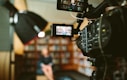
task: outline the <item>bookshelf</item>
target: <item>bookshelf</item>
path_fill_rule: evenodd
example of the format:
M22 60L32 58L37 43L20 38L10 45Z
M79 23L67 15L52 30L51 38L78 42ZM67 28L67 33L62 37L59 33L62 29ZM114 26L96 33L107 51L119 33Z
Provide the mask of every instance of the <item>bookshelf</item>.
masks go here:
M73 51L72 47L73 45L70 39L70 38L56 37L51 37L49 41L48 47L49 45L49 51L53 58L53 61L55 65L55 69L60 69L65 70L70 69L74 69L74 67L72 67L73 63Z
M37 63L39 59L39 54L41 53L41 49L43 49L43 47L48 46L48 49L50 54L53 58L53 62L54 64L53 68L56 70L67 70L71 69L72 70L76 69L76 67L74 63L73 62L73 50L72 45L73 47L72 40L71 42L70 38L56 37L46 36L48 37L43 38L39 38L35 40L31 41L31 43L30 44L25 46L24 53L25 53L24 56L25 61L26 69L29 69L28 72L36 72ZM34 67L36 68L33 68Z
M21 55L16 54L15 57L15 80L18 80L21 76L22 75L23 75L25 71L24 66L24 61L25 63L23 56Z
M36 44L36 40L34 40L30 42L30 44L25 46L24 49L24 56L23 54L24 60L24 66L26 70L25 71L26 74L36 74L36 69L37 55L37 51L35 46Z
M41 51L43 48L43 47L47 46L48 42L48 38L50 37L47 37L43 38L36 38L36 39L31 41L29 44L30 45L25 45L24 50L24 55L25 65L26 73L40 74L42 74L42 72L41 71L38 73L38 68L39 64L38 66ZM39 69L41 70L41 68Z
M86 73L92 69L90 65L91 63L87 61L87 57L83 55L79 48L77 47L76 42L71 40L70 38L56 37L46 36L48 37L43 38L39 38L31 42L29 45L25 46L25 50L24 53L25 59L29 61L26 61L27 67L27 68L31 69L28 72L36 72L37 66L37 62L39 59L39 54L41 53L41 49L43 49L43 47L48 46L48 48L49 52L53 59L53 65L54 63L53 67L54 71L61 70L73 70L77 71L81 73L89 76L90 74L88 73ZM29 64L29 68L28 66ZM30 67L31 65L31 68Z

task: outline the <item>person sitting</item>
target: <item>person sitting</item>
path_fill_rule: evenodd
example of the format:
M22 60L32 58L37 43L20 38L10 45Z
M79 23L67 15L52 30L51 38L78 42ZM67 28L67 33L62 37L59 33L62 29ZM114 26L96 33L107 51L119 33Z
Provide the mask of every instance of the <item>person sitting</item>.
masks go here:
M52 57L49 55L48 50L47 48L43 48L41 52L41 58L40 56L41 65L41 69L46 77L50 80L54 80L53 71L52 67L53 63L52 61Z

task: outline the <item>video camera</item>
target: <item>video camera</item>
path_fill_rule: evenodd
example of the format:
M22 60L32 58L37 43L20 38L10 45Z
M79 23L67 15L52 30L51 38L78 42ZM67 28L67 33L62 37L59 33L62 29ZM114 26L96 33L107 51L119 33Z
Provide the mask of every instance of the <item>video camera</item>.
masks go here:
M62 10L69 11L78 12L77 16L80 18L84 18L85 17L89 19L96 19L89 24L82 30L79 30L80 25L82 24L82 20L78 20L77 18L77 21L79 24L76 31L79 36L76 41L77 45L82 51L85 56L94 56L94 57L98 55L97 53L103 52L107 54L117 55L122 56L124 56L125 55L120 53L122 52L123 53L127 52L127 49L126 49L123 47L120 46L127 45L127 41L125 38L126 35L124 34L127 34L127 24L125 23L127 20L127 15L126 17L127 12L127 8L124 6L119 5L122 4L123 0L105 0L100 3L97 7L93 7L92 5L88 3L88 0L57 0L57 8L58 10ZM105 9L111 6L119 6L112 10L106 12ZM73 35L75 30L72 27L71 31L71 38ZM83 15L80 15L81 14Z
M78 12L77 17L77 21L79 24L77 28L76 33L80 36L76 39L76 43L78 47L82 52L84 56L90 57L92 64L97 67L97 70L93 71L92 75L90 78L90 80L106 80L104 79L108 76L106 75L112 74L111 70L106 68L109 68L110 65L108 64L113 60L110 60L111 59L115 60L114 59L114 57L126 57L127 50L125 46L127 45L127 40L126 36L127 32L127 23L126 25L127 19L127 7L125 6L126 2L126 0L105 0L100 3L97 7L93 7L92 5L88 4L88 1L86 0L58 0L58 3L57 8L60 10L71 11ZM78 19L80 18L84 19L82 18L95 19L86 26L85 24L84 27L82 30L79 29L82 24L83 20ZM69 7L73 5L70 4L76 2L76 1L80 1L78 2L85 5L80 6L76 4L75 3L75 7ZM113 8L107 11L106 10L107 8ZM73 28L72 30L73 34L75 30ZM108 58L109 60L109 62L108 63ZM109 71L110 73L107 72ZM112 67L112 64L111 65Z

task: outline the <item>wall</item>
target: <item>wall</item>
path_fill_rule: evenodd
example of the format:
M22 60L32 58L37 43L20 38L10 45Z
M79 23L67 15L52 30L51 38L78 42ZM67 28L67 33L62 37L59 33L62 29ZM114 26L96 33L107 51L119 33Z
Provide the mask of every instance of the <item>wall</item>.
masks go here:
M55 23L59 23L72 24L78 20L75 18L77 14L77 12L71 12L67 11L57 10L57 0L26 0L27 4L27 9L31 11L35 12L44 18L49 22ZM95 7L99 5L103 0L88 0L88 3L93 5Z
M10 59L9 61L10 57L9 59L10 53L9 54L10 49L10 39L9 28L10 30L9 26L10 28L9 23L9 11L5 8L1 6L0 7L0 29L1 27L0 32L0 80L8 80L9 76L9 63Z
M68 24L72 24L77 20L71 16L71 14L75 16L77 13L73 12L64 11L58 10L57 10L56 6L57 4L57 0L26 0L27 2L27 6L28 10L32 11L38 14L44 18L49 22L54 23L59 23Z

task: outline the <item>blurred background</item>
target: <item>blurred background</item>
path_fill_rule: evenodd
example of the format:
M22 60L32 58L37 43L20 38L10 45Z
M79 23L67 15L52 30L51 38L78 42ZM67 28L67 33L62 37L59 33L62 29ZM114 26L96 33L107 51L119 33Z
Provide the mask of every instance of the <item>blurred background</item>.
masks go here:
M57 0L0 0L0 37L0 80L48 80L42 71L41 73L39 60L41 51L45 46L48 46L48 50L53 59L53 71L55 78L55 80L93 80L95 79L91 79L92 74L96 69L93 62L89 61L90 57L86 56L83 55L83 53L78 47L75 40L79 36L77 33L72 36L74 37L68 37L52 36L52 25L55 24L64 24L68 25L68 24L73 26L73 29L77 29L79 23L77 23L77 15L81 12L77 12L62 10L58 10L57 7ZM124 79L120 79L120 75L116 76L117 72L119 75L119 68L124 67L125 71L127 66L126 58L116 57L114 58L110 58L110 60L108 60L109 67L110 69L105 80L126 80L125 76ZM104 0L88 0L88 3L92 5L93 7L97 7ZM83 28L90 23L87 22L90 20L81 20L85 22L79 27ZM98 61L99 63L103 65L103 59L102 61ZM41 37L38 35L41 31L42 33ZM109 74L111 70L112 74ZM8 3L5 2L10 2ZM99 68L102 69L104 68ZM102 76L104 75L99 75Z

